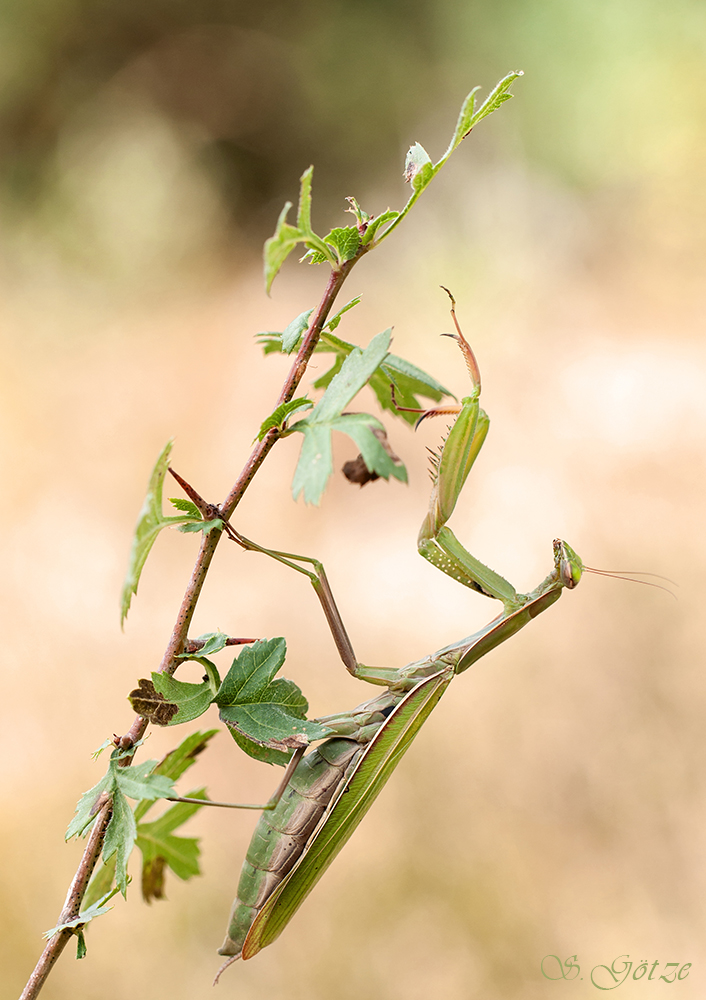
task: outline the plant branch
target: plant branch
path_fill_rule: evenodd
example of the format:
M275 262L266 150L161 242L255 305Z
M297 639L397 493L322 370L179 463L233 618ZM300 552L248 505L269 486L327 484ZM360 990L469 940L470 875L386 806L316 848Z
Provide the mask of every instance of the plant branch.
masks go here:
M99 858L106 830L112 814L112 801L107 801L102 807L92 830L80 863L70 886L65 903L57 924L61 924L73 920L79 915L81 904L91 876ZM21 995L20 1000L34 1000L38 995L51 970L67 944L74 934L73 929L63 929L54 934L47 944Z
M176 657L187 647L189 627L222 531L214 529L202 536L200 548L168 645L159 668L160 672L172 674L177 666ZM353 266L371 247L361 247L359 254L331 272L319 305L312 314L309 325L278 399L276 406L291 399L304 375L334 301ZM94 826L80 863L72 881L59 924L77 916L92 873L100 856L106 831L112 812L112 805L107 802ZM274 427L255 446L238 479L218 510L221 517L228 521L255 475L280 435ZM48 943L19 1000L34 1000L38 995L52 968L73 934L72 929L58 931ZM138 715L125 735L119 738L117 745L130 747L143 737L149 721ZM132 758L127 758L125 764L130 765Z
M368 248L363 247L359 255L343 264L339 270L332 271L319 304L312 314L308 328L277 400L277 406L291 399L306 371L307 366L317 344L324 324L338 293L353 266ZM182 650L187 638L188 631L209 567L222 532L214 529L205 536L168 645L159 668L160 672L173 673L176 668L175 659ZM219 509L222 519L229 520L253 478L279 437L276 428L272 428L254 448L239 477Z

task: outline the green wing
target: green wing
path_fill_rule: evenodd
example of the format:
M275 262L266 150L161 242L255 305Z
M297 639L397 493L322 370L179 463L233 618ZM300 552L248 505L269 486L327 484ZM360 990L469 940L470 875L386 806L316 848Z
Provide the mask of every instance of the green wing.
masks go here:
M454 677L452 669L447 668L423 680L412 689L394 710L361 757L312 839L301 859L272 895L255 919L243 946L242 957L247 960L272 942L282 931L303 901L355 830L398 764L402 756Z

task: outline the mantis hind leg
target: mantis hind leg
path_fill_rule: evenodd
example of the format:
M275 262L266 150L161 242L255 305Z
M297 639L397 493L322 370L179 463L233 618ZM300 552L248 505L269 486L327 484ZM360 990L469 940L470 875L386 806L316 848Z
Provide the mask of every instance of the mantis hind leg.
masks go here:
M351 675L374 684L387 686L398 679L399 671L395 668L385 668L369 667L358 662L349 637L330 587L323 564L314 558L289 552L268 549L242 535L228 524L226 529L231 539L247 550L260 552L308 577L318 598L330 629L336 647L346 668ZM310 564L311 571L298 563Z

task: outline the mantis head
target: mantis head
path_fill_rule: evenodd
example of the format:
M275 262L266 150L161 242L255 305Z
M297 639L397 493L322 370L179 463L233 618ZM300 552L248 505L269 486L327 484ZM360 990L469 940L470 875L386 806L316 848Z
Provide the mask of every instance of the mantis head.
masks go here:
M559 578L563 585L570 589L576 586L585 572L625 580L629 582L642 584L666 591L676 600L676 596L671 589L654 582L636 578L642 576L649 576L664 580L676 587L675 581L657 574L640 571L629 571L623 572L598 569L586 566L572 548L564 541L556 538L553 542L555 565Z
M560 579L563 585L570 589L578 585L584 570L583 562L573 549L564 541L560 539L554 539L553 545L555 564Z

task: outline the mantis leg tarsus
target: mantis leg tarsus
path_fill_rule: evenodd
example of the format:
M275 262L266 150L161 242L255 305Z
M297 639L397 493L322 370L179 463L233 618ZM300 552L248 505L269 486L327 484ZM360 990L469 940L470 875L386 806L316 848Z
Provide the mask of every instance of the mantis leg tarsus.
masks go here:
M241 958L242 953L240 953L227 959L227 961L222 964L218 970L212 984L214 986L218 985L220 978L222 974L228 967Z

